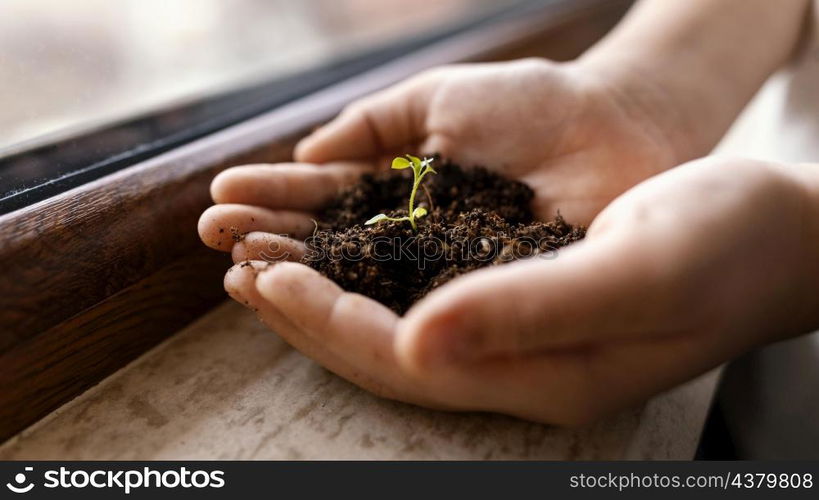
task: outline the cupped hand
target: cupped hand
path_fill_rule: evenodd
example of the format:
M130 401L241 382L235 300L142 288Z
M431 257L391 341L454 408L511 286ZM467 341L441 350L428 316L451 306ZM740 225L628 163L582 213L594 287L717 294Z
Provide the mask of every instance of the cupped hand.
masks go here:
M585 240L561 251L555 260L534 259L481 270L459 277L428 295L402 318L362 295L345 292L310 268L296 263L271 264L259 261L231 269L224 282L231 296L253 308L268 326L325 367L379 395L437 408L494 411L548 423L581 424L634 404L716 366L754 345L803 332L816 321L817 304L807 302L812 279L798 264L812 261L807 247L805 195L786 166L737 160L703 160L683 166L644 182L615 200L594 221Z
M388 166L392 157L406 154L439 154L465 166L481 165L528 184L536 191L532 209L540 219L550 219L559 211L572 223L588 224L609 201L640 181L677 163L679 146L670 142L670 134L657 124L660 105L650 110L628 95L650 91L633 88L615 88L590 67L577 63L556 64L539 58L505 63L456 65L431 70L350 105L338 117L303 140L295 150L296 163L236 167L223 172L214 180L211 191L216 203L200 219L200 234L207 245L229 252L233 247L232 232L283 233L300 238L311 231L310 213L319 209L345 184L353 182L361 173ZM250 244L257 246L264 236L252 235ZM240 246L240 257L248 256Z
M285 255L298 255L302 249L299 241L312 232L314 215L345 185L353 182L363 173L389 166L391 158L409 152L438 153L465 166L482 165L527 183L534 189L533 211L540 219L551 219L558 210L572 223L588 224L609 201L636 183L675 164L680 147L668 138L672 135L657 124L661 106L636 105L635 93L657 94L647 89L615 87L590 66L579 63L557 64L538 58L505 63L457 65L427 71L398 85L351 104L341 115L303 140L295 150L296 163L234 167L218 175L210 188L215 203L200 218L199 231L203 242L215 249L232 252L235 263L248 259L269 260L269 247L286 247ZM242 244L233 245L245 233Z
M339 117L304 140L295 151L299 161L315 163L356 160L388 165L392 157L408 152L437 153L464 166L481 165L527 183L535 190L534 209L539 218L552 218L558 209L572 222L587 224L612 199L638 182L675 164L674 146L651 112L632 105L627 94L638 89L614 89L593 70L578 63L559 64L540 59L528 59L505 63L458 65L431 70L392 88L352 104Z

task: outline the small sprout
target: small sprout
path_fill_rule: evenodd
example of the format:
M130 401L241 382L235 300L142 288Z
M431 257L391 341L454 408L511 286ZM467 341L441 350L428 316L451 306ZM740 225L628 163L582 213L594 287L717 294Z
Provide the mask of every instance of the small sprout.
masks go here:
M406 157L398 157L393 160L391 166L392 169L400 170L408 168L412 168L414 180L409 201L409 216L394 218L388 216L384 214L379 214L366 221L364 225L372 225L385 220L398 221L409 221L413 229L417 231L417 226L415 220L426 216L428 212L426 208L422 207L414 207L416 193L425 175L429 173L437 173L431 166L434 158L427 158L421 159L411 155L406 155Z

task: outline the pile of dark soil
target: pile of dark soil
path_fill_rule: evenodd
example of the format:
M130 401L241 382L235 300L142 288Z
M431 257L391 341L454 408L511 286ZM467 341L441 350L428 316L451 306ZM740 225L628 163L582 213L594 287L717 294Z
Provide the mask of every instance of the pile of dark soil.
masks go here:
M553 257L557 249L585 237L585 228L571 225L559 216L549 222L536 221L530 209L533 191L523 183L506 179L483 168L463 169L449 162L437 168L438 174L425 177L423 187L416 196L416 204L429 210L428 216L416 220L418 231L414 232L408 222L383 221L374 225L363 225L373 214L384 213L391 217L405 216L412 182L411 170L391 170L375 175L364 175L360 182L340 192L335 201L320 215L316 234L307 241L308 251L303 262L330 278L346 290L363 294L375 299L401 314L420 298L458 275L480 268L534 256Z

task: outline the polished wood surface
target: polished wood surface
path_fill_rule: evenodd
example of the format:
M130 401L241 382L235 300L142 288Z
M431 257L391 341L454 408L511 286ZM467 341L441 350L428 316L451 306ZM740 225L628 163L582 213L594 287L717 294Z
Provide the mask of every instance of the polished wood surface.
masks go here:
M32 415L45 414L54 408L55 402L80 393L95 383L157 344L171 332L183 327L193 318L205 313L217 302L225 298L219 285L224 270L230 263L229 257L202 249L197 249L58 325L0 355L0 385L3 389L0 420L5 428L21 428L31 423Z
M289 159L295 141L319 123L331 117L350 101L433 65L466 60L498 60L537 55L561 60L574 57L617 23L630 1L579 0L556 10L545 9L542 16L513 20L456 37L236 126L32 206L0 218L0 357L0 440L10 436L132 360L224 298L220 277L229 264L227 257L202 249L195 228L199 215L210 203L208 185L215 174L233 164L283 161Z

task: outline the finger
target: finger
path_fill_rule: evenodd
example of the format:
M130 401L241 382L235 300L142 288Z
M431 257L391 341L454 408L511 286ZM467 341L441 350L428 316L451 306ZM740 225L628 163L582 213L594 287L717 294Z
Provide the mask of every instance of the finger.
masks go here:
M259 272L269 266L269 263L261 261L246 261L229 268L224 277L224 288L230 297L249 308L256 310L263 301L255 290L255 279Z
M392 340L397 318L396 314L377 302L358 294L344 292L338 285L305 265L285 263L272 268L260 276L257 286L262 296L283 311L287 311L291 321L312 336L323 338L325 344L337 348L350 348L358 350L366 343L369 350L376 349L379 357L392 358Z
M469 397L476 410L498 412L545 423L572 426L583 426L608 415L637 405L649 398L716 367L751 347L750 343L724 342L716 331L702 330L655 338L650 335L640 339L589 345L575 348L559 348L536 352L494 356L472 361L441 364L416 374L421 384L445 381L448 386L459 387L464 397Z
M305 243L285 236L263 232L252 232L245 235L243 240L235 243L231 252L234 263L240 263L248 260L269 262L298 261L303 257L306 251Z
M536 259L483 270L461 277L438 289L408 312L400 326L397 342L398 358L409 369L419 371L437 363L473 359L488 355L581 345L599 341L629 338L641 335L649 328L667 328L670 333L689 324L683 308L679 308L679 296L667 291L668 278L663 275L663 258L648 245L633 244L633 235L627 233L586 240L563 250L552 260Z
M376 157L386 152L418 144L425 136L426 109L437 80L432 73L427 73L358 101L347 107L339 116L304 139L296 146L294 157L299 161L315 163L323 163L335 160L362 160Z
M211 195L216 203L246 204L274 209L311 210L318 210L335 197L340 189L356 181L362 174L373 170L371 165L363 163L338 163L319 166L308 164L285 163L272 165L251 165L234 167L226 170L217 175L211 184Z
M420 385L436 384L452 388L461 400L469 400L473 410L497 412L545 423L569 426L582 426L621 410L637 405L650 397L707 371L747 349L748 345L720 342L714 332L703 331L670 336L591 345L574 348L559 348L531 353L518 353L511 355L496 355L482 359L438 364L423 371L414 373Z
M248 261L232 267L225 276L225 288L231 297L256 312L262 322L295 348L324 367L351 382L379 395L413 403L421 404L423 400L410 394L398 391L383 380L385 373L368 365L358 366L349 362L343 354L338 355L313 336L306 334L300 326L295 324L281 311L259 293L256 281L263 270L283 264L272 264L256 261ZM383 365L378 369L385 369ZM392 370L396 368L393 363Z
M491 394L486 397L492 404L491 410L546 423L574 426L583 426L619 411L637 406L649 398L706 372L747 349L748 345L720 342L715 331L702 331L671 336L603 344L580 349L550 351L520 358L514 357L491 359L476 365L469 373L475 382L490 388Z
M314 231L315 225L310 215L306 213L284 210L272 210L256 206L232 204L221 204L207 208L198 221L198 229L200 237L205 244L214 249L225 251L231 251L234 243L241 240L247 232L258 231L287 235L300 239L304 239Z
M305 335L321 345L358 371L378 386L369 388L379 394L388 397L430 406L455 408L459 401L446 398L435 399L435 391L428 388L424 390L402 372L395 361L393 346L395 328L398 318L396 314L381 304L359 294L345 292L334 283L309 267L294 263L280 263L261 273L256 283L258 292L291 321Z
M259 273L271 265L267 262L257 261L246 261L230 268L224 277L224 288L233 299L256 312L261 321L295 348L309 357L331 365L336 366L338 362L322 346L299 334L297 328L277 309L259 294L256 287L256 280Z

